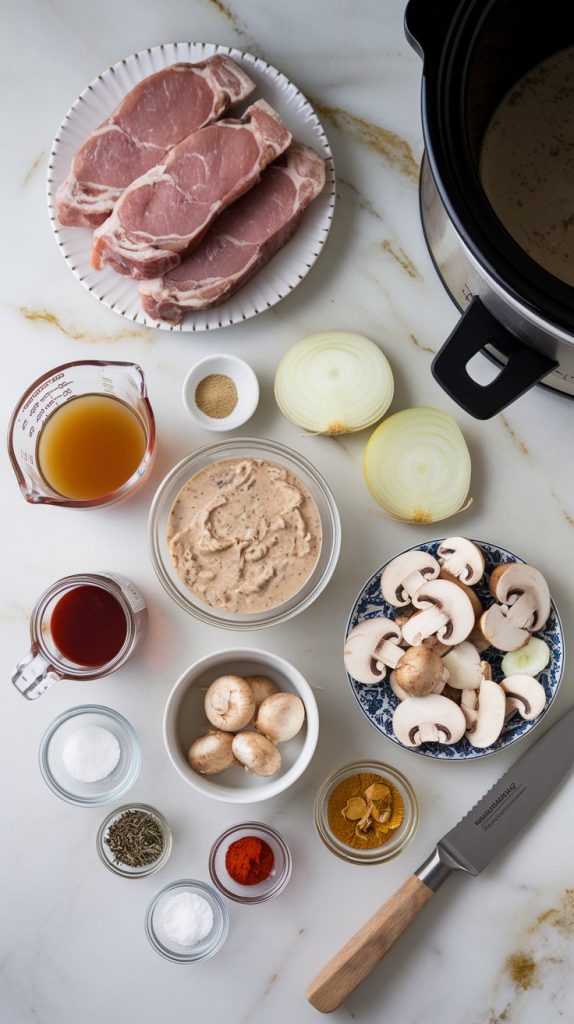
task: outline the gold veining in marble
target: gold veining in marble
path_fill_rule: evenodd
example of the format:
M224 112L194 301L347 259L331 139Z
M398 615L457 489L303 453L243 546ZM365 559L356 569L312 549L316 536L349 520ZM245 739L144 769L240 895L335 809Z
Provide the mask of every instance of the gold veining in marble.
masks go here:
M515 446L522 456L527 456L530 454L528 448L513 428L504 414L500 414L500 419L505 429L510 436Z
M39 322L56 327L59 331L72 340L85 340L93 343L102 342L113 342L128 338L135 338L142 339L147 342L152 341L154 336L149 332L138 330L128 329L113 333L103 334L97 333L96 337L93 332L79 329L72 325L66 326L58 315L51 311L44 308L37 308L21 306L17 308L25 319L31 322Z
M335 107L312 100L313 105L317 113L331 121L334 126L343 132L347 132L360 142L381 156L385 162L411 180L417 182L419 175L419 165L414 156L410 144L400 136L378 125L372 123L339 107Z
M250 51L258 56L263 56L261 48L243 27L241 22L238 17L229 5L219 0L208 0L218 11L232 26L237 35L248 43Z
M574 516L564 507L559 499L554 492L551 492L552 496L559 506L561 514L568 525L574 527Z
M383 220L382 216L367 197L363 196L359 189L351 182L347 179L340 177L338 179L338 183L343 185L356 196L358 206L366 211L376 219L379 221Z
M436 351L429 346L425 345L411 332L409 332L409 336L415 347L422 351L435 355Z
M422 279L420 274L412 260L408 256L400 246L395 246L390 239L386 239L379 243L382 250L390 255L406 272L411 279Z
M38 157L34 161L27 172L22 181L22 187L25 188L33 176L35 172L42 163L44 159L45 154L45 150L42 150Z

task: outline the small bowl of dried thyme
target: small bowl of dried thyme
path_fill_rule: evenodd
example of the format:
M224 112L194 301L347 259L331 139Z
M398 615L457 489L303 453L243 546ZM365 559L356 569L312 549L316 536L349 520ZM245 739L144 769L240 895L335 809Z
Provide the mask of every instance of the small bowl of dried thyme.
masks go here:
M170 856L172 845L171 832L165 818L156 810L147 804L129 804L117 808L108 815L102 823L97 834L97 849L101 860L112 872L123 877L134 878L146 877L154 873L164 866Z
M392 859L400 854L412 839L418 826L419 814L418 802L411 784L401 772L389 765L374 761L358 761L347 765L333 773L325 782L318 793L315 803L314 816L316 828L321 839L330 851L351 864L378 864Z

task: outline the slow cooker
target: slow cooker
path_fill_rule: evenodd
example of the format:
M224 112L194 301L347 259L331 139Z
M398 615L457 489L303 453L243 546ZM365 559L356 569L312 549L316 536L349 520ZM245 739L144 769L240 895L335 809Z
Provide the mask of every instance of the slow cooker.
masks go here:
M425 150L420 179L420 209L427 244L441 279L463 315L433 361L432 372L445 391L470 414L481 419L490 418L538 382L567 395L574 395L574 289L542 268L513 240L491 208L478 176L480 145L490 118L505 94L525 73L550 55L574 44L574 4L554 0L532 5L516 0L409 0L404 19L407 38L423 60L422 115ZM480 385L468 372L469 361L481 350L500 366L500 372L492 382Z

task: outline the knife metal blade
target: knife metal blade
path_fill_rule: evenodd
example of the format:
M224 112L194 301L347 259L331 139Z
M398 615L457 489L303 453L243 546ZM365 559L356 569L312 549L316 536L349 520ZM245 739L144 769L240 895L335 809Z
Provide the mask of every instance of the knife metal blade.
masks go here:
M574 708L572 708L519 758L485 795L437 845L434 852L414 874L435 892L452 870L461 870L477 876L538 812L574 763Z
M370 918L316 976L307 990L307 999L321 1012L330 1012L340 1005L390 949L453 870L461 870L477 876L539 811L574 763L574 707L532 745L453 829L442 838L429 858Z

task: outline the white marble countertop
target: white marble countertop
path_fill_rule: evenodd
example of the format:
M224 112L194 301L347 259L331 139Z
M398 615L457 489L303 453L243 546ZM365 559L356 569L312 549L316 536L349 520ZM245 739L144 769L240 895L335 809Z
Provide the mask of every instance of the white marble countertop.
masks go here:
M60 362L92 357L134 360L144 367L159 428L158 456L151 477L135 499L120 507L87 514L25 504L4 454L2 462L4 556L2 598L2 934L0 940L0 1001L5 1024L100 1024L202 1021L258 1024L317 1021L303 994L314 973L423 860L437 841L515 758L521 747L471 763L435 763L389 745L359 713L343 673L340 646L348 610L363 580L384 560L417 540L439 535L442 529L392 524L372 514L360 467L364 436L334 440L304 436L281 416L271 395L274 370L282 353L302 335L323 328L353 328L377 340L391 361L397 382L393 410L426 403L453 412L468 440L473 460L472 507L451 524L458 531L507 546L544 569L570 637L574 603L567 573L574 540L574 482L569 467L572 407L567 400L538 389L486 424L473 421L454 406L431 378L429 361L458 318L427 255L418 215L417 176L422 147L419 113L420 63L402 36L403 0L270 1L189 0L84 3L13 0L4 11L4 264L0 310L4 363L1 387L5 423L16 400L36 375ZM304 283L272 311L248 323L206 336L175 336L135 327L99 305L70 274L51 236L45 201L46 162L53 134L70 102L96 74L125 55L158 42L189 39L221 42L266 56L318 104L334 151L338 175L338 208L326 250ZM251 362L261 380L262 401L248 431L292 445L314 462L330 483L340 508L344 538L341 560L328 590L306 614L284 625L242 636L199 625L171 602L156 579L147 555L145 526L150 500L165 472L189 451L213 438L191 426L180 400L181 382L192 361L215 350L236 352ZM181 876L207 879L207 853L218 832L245 817L245 811L197 796L175 773L162 746L161 723L166 696L182 670L200 655L236 643L271 649L293 661L316 687L322 731L314 761L300 781L281 797L249 808L249 815L280 827L292 849L295 870L287 894L268 905L245 909L230 903L231 928L224 950L207 963L182 967L162 960L149 946L142 927L145 907L157 888ZM530 1024L574 1019L573 783L571 778L525 833L481 877L452 879L366 983L334 1015L334 1020L412 1024ZM95 833L106 809L86 810L63 804L46 788L37 766L37 744L48 724L64 708L87 702L110 704L128 717L141 737L144 767L129 797L160 807L172 826L176 844L169 865L157 876L131 883L107 873L96 856ZM150 634L143 651L116 675L93 683L63 682L29 705L9 683L11 668L27 649L29 613L41 589L67 573L110 567L131 577L144 592L150 608ZM333 858L313 832L314 793L326 775L346 761L367 756L390 761L412 780L422 809L418 834L402 856L385 866L356 868ZM552 723L571 705L573 691L568 671L547 722ZM531 973L513 976L513 954L524 954Z

